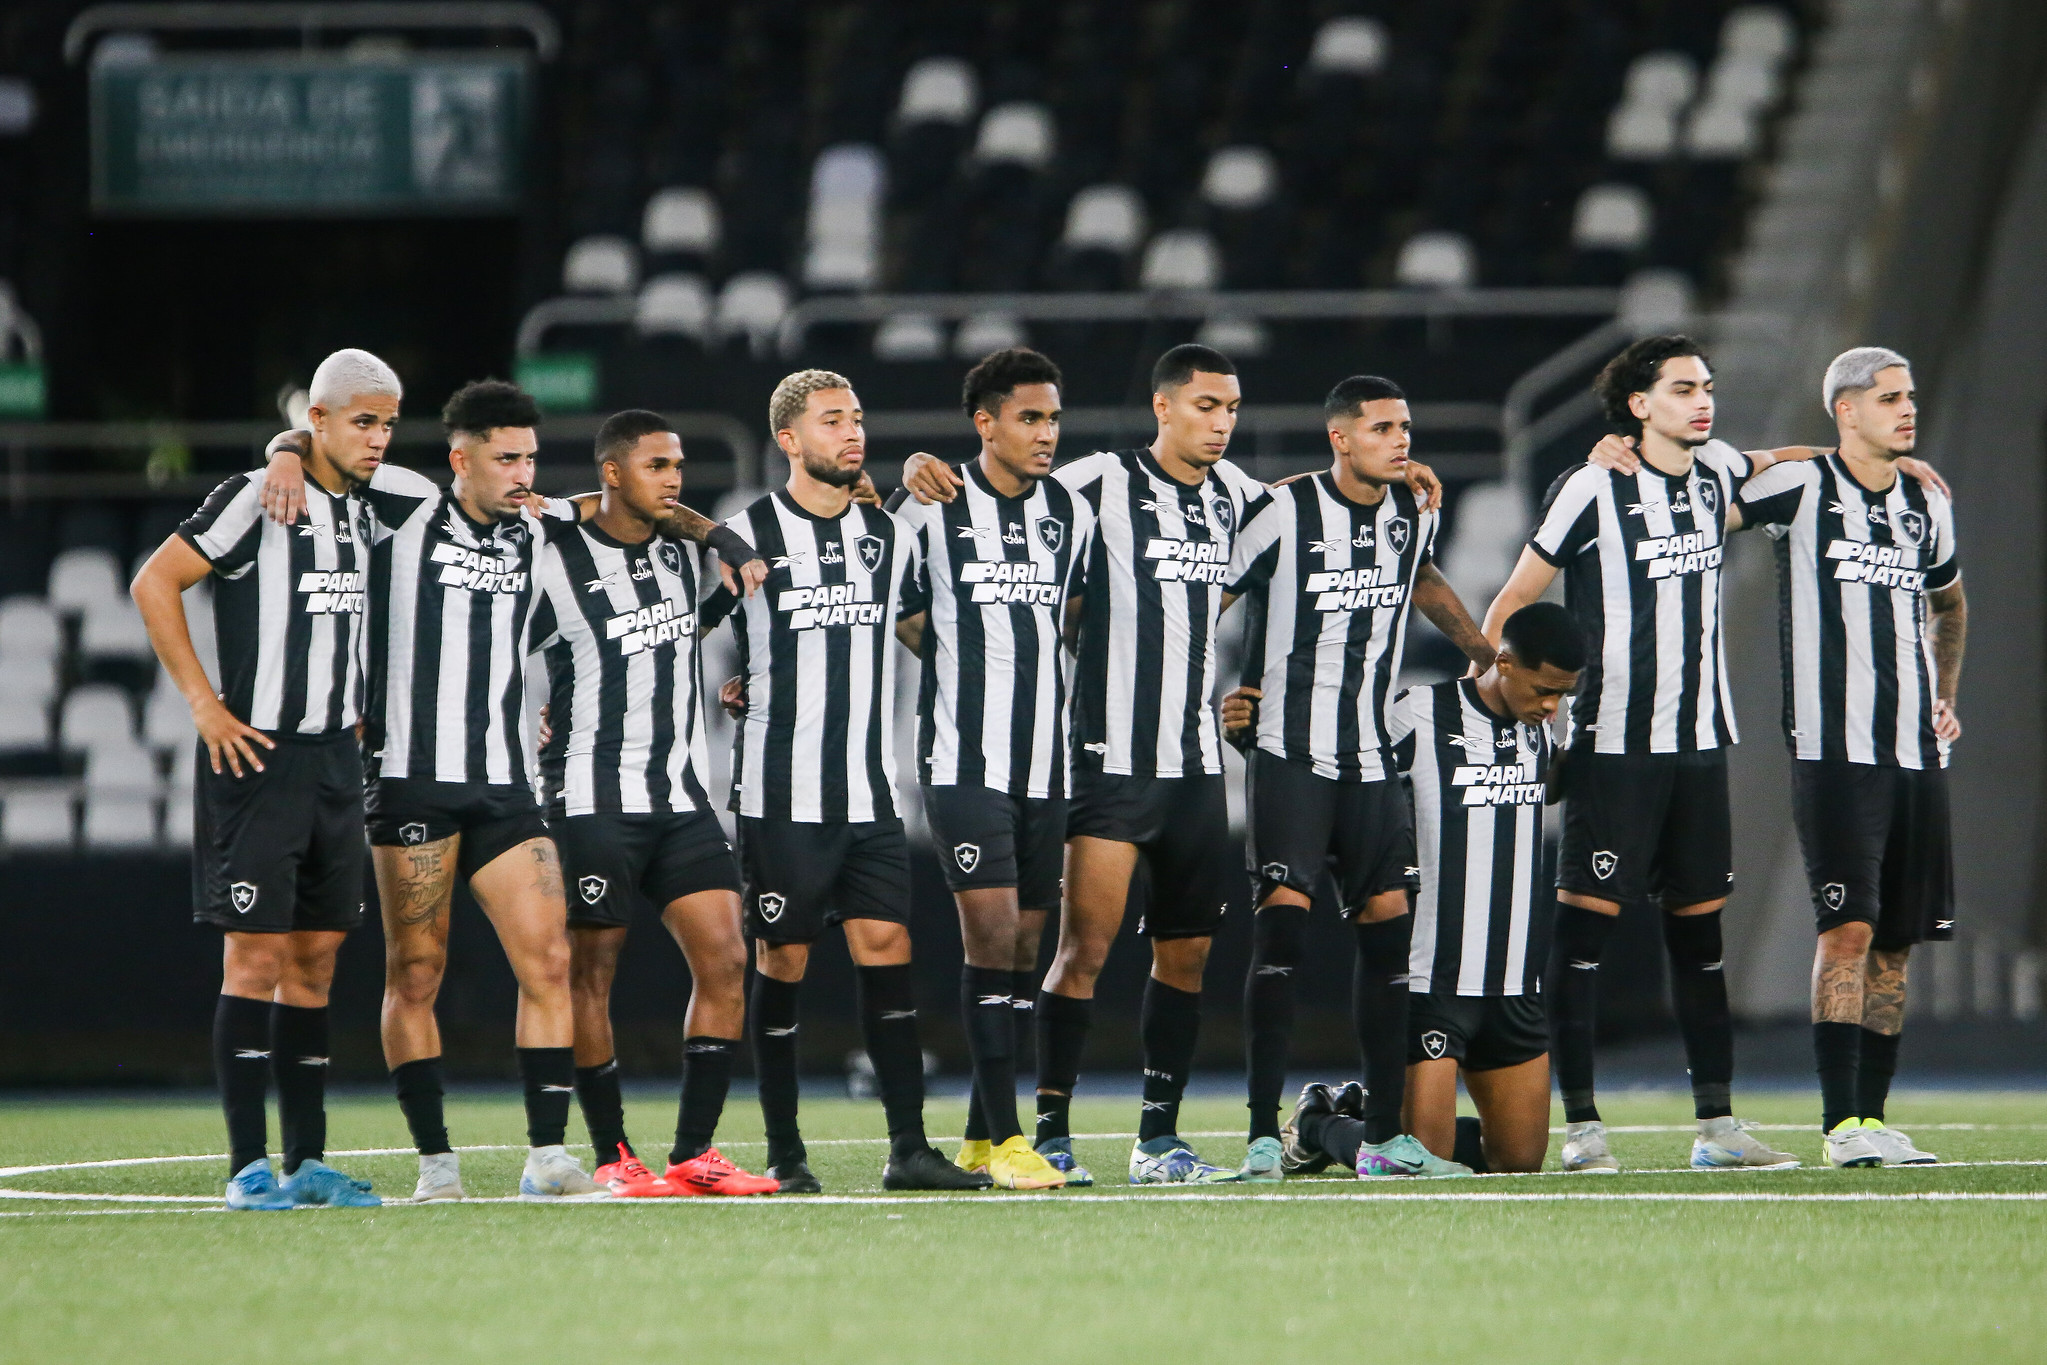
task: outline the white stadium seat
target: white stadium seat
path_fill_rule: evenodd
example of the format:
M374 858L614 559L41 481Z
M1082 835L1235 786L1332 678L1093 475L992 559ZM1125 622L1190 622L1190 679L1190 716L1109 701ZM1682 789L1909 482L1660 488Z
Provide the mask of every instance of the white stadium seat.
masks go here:
M929 361L939 358L944 352L944 331L936 318L924 313L901 313L888 316L877 326L873 338L873 353L878 360L897 362Z
M1364 76L1376 73L1384 67L1390 46L1384 26L1375 19L1359 16L1341 16L1327 20L1317 32L1306 65L1314 72Z
M125 592L117 560L111 552L97 547L76 547L62 552L53 560L49 574L48 593L51 606L63 614L75 614L99 603L124 598Z
M85 659L121 658L150 658L154 653L140 611L130 599L119 598L100 602L85 609L79 639L79 652Z
M1653 225L1652 207L1647 193L1635 185L1619 183L1593 185L1582 192L1575 209L1572 231L1572 244L1580 249L1634 251L1648 245Z
M51 659L62 650L61 624L51 606L42 598L17 595L0 600L0 658Z
M46 706L56 695L59 677L56 657L0 654L0 705L20 703Z
M151 796L132 792L89 793L84 804L83 841L86 847L96 849L140 849L153 847L157 842L157 803Z
M975 361L995 351L1025 345L1028 337L1020 320L1008 313L988 312L974 315L961 324L954 337L954 352L959 359Z
M1690 103L1697 93L1698 80L1697 65L1689 55L1678 51L1663 50L1643 54L1632 61L1625 78L1622 104L1653 108L1676 109Z
M886 186L886 163L880 149L868 143L847 143L826 147L813 164L803 282L812 289L870 289L879 281L881 205Z
M1257 146L1236 146L1219 149L1210 159L1202 183L1202 197L1208 203L1222 209L1245 210L1258 207L1270 201L1277 191L1278 173L1276 161L1270 151Z
M1724 106L1756 111L1766 110L1775 104L1781 91L1781 81L1775 66L1757 59L1724 53L1709 70L1703 104L1709 107Z
M161 784L154 754L131 737L125 741L101 744L90 749L87 756L85 783L88 793L99 794L113 792L140 793L153 796Z
M1262 321L1249 317L1221 316L1207 319L1195 335L1196 342L1217 349L1234 358L1252 358L1263 354L1270 346L1270 332Z
M921 59L910 68L904 80L895 117L899 127L928 122L962 125L971 118L978 104L978 81L972 65L957 57L934 56Z
M1694 321L1694 292L1689 278L1680 271L1660 268L1637 271L1624 282L1618 316L1639 336L1682 331Z
M1042 169L1050 163L1056 141L1052 114L1044 104L1027 101L1014 101L991 108L982 120L973 153L975 161L985 164L1003 163L1020 165L1033 169Z
M790 305L788 285L777 274L764 271L750 271L735 275L725 283L718 300L716 328L720 338L748 336L755 354L764 356L772 349L780 324Z
M187 746L196 736L189 707L166 671L159 671L154 685L144 705L143 720L143 737L152 748L163 750Z
M1477 272L1476 253L1470 241L1461 234L1447 231L1425 231L1412 236L1403 246L1396 260L1395 277L1398 284L1408 287L1427 288L1470 288L1476 283Z
M1760 147L1760 125L1756 110L1735 105L1710 103L1697 106L1687 122L1684 134L1684 148L1692 156L1705 159L1741 159L1753 154Z
M10 850L41 851L68 850L74 839L72 796L67 792L56 790L16 790L8 794L0 805L0 843Z
M1100 184L1087 187L1075 194L1068 208L1062 242L1068 250L1108 250L1126 255L1136 249L1145 232L1146 218L1143 201L1135 188L1120 184Z
M99 745L132 737L134 728L133 709L126 690L110 684L90 684L73 690L64 698L59 727L59 741L62 748L73 751L89 750Z
M721 236L721 222L717 201L709 190L698 187L672 187L661 190L650 198L643 212L641 246L648 253L684 253L707 255L717 249Z
M177 849L189 848L193 843L194 817L191 790L189 784L185 788L171 791L163 803L161 839L166 847Z
M714 302L708 285L699 275L685 273L670 273L653 277L642 289L636 302L634 323L642 335L683 335L703 342L710 334L714 317Z
M169 770L166 780L167 791L191 793L197 768L200 761L196 732L190 742L180 744L171 748Z
M1775 66L1789 59L1796 44L1796 29L1792 19L1782 10L1768 5L1750 5L1733 10L1722 24L1721 43L1723 52L1757 59Z
M1201 229L1181 228L1158 233L1147 246L1140 273L1140 283L1143 288L1157 290L1211 290L1217 287L1221 276L1220 255L1212 237Z
M46 751L50 745L49 703L21 696L0 694L0 752L24 753Z
M600 234L582 238L572 244L565 255L563 269L563 287L567 292L579 294L618 295L630 293L638 281L638 260L632 244L621 236Z

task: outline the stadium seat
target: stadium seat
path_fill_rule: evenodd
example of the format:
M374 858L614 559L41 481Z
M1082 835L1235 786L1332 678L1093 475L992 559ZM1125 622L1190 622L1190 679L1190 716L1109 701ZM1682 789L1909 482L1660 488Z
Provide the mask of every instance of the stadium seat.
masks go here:
M1647 246L1652 233L1653 215L1649 196L1640 188L1630 184L1610 183L1591 186L1579 197L1573 218L1572 244L1581 249L1632 252Z
M58 681L58 661L54 656L0 654L0 704L19 702L46 706L56 696Z
M1277 191L1278 169L1272 154L1263 147L1236 146L1219 149L1210 159L1201 186L1202 199L1220 209L1243 211L1257 208L1269 202Z
M978 107L978 82L972 66L957 57L936 56L921 59L911 67L903 82L890 139L890 191L893 198L904 206L923 207L952 179L965 145L966 127Z
M872 341L874 355L878 360L898 362L928 361L940 358L944 352L944 336L942 326L935 317L920 313L903 313L887 316L876 328Z
M1695 107L1685 126L1683 144L1686 152L1700 159L1740 159L1753 154L1760 146L1760 129L1755 111L1738 105L1709 103Z
M0 803L0 844L13 851L63 851L72 847L74 840L73 800L69 792L53 789L31 789L15 788Z
M1697 65L1686 53L1665 50L1642 54L1631 63L1624 81L1623 104L1675 110L1689 104L1696 96L1698 84Z
M686 186L663 189L650 198L643 213L641 240L642 251L650 258L681 256L708 258L720 243L721 223L717 202L710 191L701 187Z
M1385 27L1378 20L1361 16L1341 16L1327 20L1317 32L1309 52L1308 67L1311 72L1364 76L1378 73L1385 65L1390 46Z
M1043 104L1027 101L1015 101L991 108L981 122L973 153L974 159L981 164L1014 164L1037 170L1044 169L1051 161L1055 144L1054 124L1050 110Z
M1145 209L1141 197L1133 187L1119 184L1101 184L1087 187L1075 194L1069 205L1061 245L1070 251L1099 250L1127 255L1133 252L1143 239L1145 228Z
M636 302L635 325L642 335L681 335L703 342L710 336L714 313L714 304L709 287L699 275L684 273L669 273L654 277L643 286Z
M813 168L803 282L811 289L868 290L878 284L880 212L886 181L886 165L879 149L869 144L838 144L821 151Z
M1753 111L1765 111L1775 104L1781 92L1781 78L1773 65L1758 58L1723 53L1709 70L1702 102L1706 107L1727 106Z
M630 293L638 281L638 261L632 245L624 237L608 234L585 236L573 243L564 257L563 285L566 292L578 294L619 295Z
M143 737L151 747L160 750L189 748L196 735L189 706L170 678L168 672L160 671L144 706Z
M1201 229L1181 228L1158 233L1147 246L1140 272L1140 287L1150 290L1212 290L1219 286L1221 275L1220 255L1211 235Z
M957 57L933 56L920 59L906 72L894 119L899 127L928 123L962 125L972 117L978 105L978 81L972 65Z
M84 782L89 793L114 791L154 793L162 783L154 754L131 736L117 741L98 744L88 749Z
M81 840L86 848L99 850L144 849L155 846L158 840L157 819L157 801L149 795L125 792L89 793L84 802Z
M722 339L746 336L754 355L764 357L772 351L781 322L790 305L789 289L780 276L767 271L751 271L736 275L726 282L719 296L716 317L716 333Z
M0 658L53 659L60 653L62 646L61 628L57 615L43 598L15 595L0 602Z
M1475 251L1469 239L1459 233L1444 231L1425 231L1414 235L1401 248L1395 264L1395 279L1400 286L1415 288L1471 288L1477 283L1477 265Z
M1212 347L1236 359L1254 358L1263 354L1270 346L1270 331L1259 319L1223 316L1206 320L1194 337L1198 343Z
M987 312L974 315L962 323L955 333L954 353L960 360L977 361L994 351L1027 344L1027 335L1021 321L1007 313Z
M192 846L194 834L194 816L191 784L188 782L168 792L163 804L161 835L162 844L168 849L184 849Z
M73 615L104 602L123 599L125 595L117 559L112 552L103 548L82 546L62 551L51 564L48 584L49 603L61 614Z
M84 612L79 638L79 654L86 660L117 658L149 658L154 653L139 609L131 601L123 597L90 605Z
M49 703L28 697L0 694L0 753L39 753L47 751L50 746Z
M132 737L134 728L133 708L126 690L110 684L90 684L72 690L64 699L61 708L58 737L60 746L68 751L86 751L104 743L117 743Z
M37 110L34 88L28 80L17 76L0 77L0 136L21 136L27 134L35 123Z
M1666 159L1675 153L1678 145L1678 115L1674 109L1624 104L1614 111L1607 124L1606 154L1615 161L1641 161Z
M1780 66L1791 57L1797 42L1797 31L1792 19L1781 9L1765 5L1749 5L1732 10L1724 21L1721 34L1722 52L1758 59L1773 66Z
M1647 269L1632 274L1623 285L1619 316L1638 336L1679 331L1694 320L1694 292L1690 280L1681 272L1669 269Z

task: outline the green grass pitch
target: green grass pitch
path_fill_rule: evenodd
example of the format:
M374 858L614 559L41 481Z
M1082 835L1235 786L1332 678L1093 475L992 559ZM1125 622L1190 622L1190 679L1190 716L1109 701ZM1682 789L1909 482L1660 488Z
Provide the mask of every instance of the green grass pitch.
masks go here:
M0 1115L0 1358L10 1362L590 1362L663 1361L1228 1362L1362 1356L1395 1362L1713 1360L2041 1361L2047 1348L2047 1094L1925 1093L1894 1100L1890 1119L1955 1166L1863 1172L1646 1173L1685 1163L1690 1106L1678 1095L1627 1096L1604 1106L1622 1161L1642 1174L1363 1185L1336 1175L1244 1189L1132 1190L1120 1182L1130 1139L1103 1135L1077 1144L1103 1183L1095 1192L879 1197L879 1106L812 1099L805 1124L827 1199L625 1201L550 1208L509 1202L228 1215L204 1203L23 1198L22 1193L219 1197L224 1160L87 1167L75 1163L220 1152L220 1120L209 1098L5 1099ZM354 1094L333 1104L330 1133L335 1150L405 1147L395 1104ZM521 1143L519 1102L509 1094L452 1098L449 1124L458 1144ZM1233 1165L1242 1154L1239 1103L1190 1101L1182 1124L1209 1159ZM512 1194L521 1154L510 1146L463 1155L471 1195ZM390 1197L409 1193L414 1159L404 1153L333 1158ZM672 1095L644 1089L629 1096L628 1119L651 1155L672 1115ZM1076 1132L1128 1133L1135 1101L1078 1101ZM725 1151L756 1169L764 1152L751 1103L734 1102ZM1764 1123L1812 1124L1808 1096L1752 1096L1740 1112ZM1773 1137L1816 1164L1820 1137L1810 1126ZM961 1105L933 1102L932 1133L958 1133Z

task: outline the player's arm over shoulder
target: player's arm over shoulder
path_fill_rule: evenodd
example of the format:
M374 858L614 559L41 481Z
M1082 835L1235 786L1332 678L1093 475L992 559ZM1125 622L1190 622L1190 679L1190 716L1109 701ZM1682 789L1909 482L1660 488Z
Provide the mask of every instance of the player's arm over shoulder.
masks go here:
M1054 469L1050 476L1069 490L1079 493L1100 480L1115 457L1109 452L1097 451L1069 462Z

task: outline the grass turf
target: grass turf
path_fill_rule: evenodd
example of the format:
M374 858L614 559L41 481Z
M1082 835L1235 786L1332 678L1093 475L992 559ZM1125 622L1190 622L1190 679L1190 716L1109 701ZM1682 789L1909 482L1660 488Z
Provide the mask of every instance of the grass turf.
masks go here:
M231 1216L204 1206L0 1199L0 1355L11 1361L491 1360L869 1360L1242 1360L1331 1348L1384 1353L1405 1362L1693 1354L1771 1362L1879 1349L1886 1360L2038 1360L2047 1308L2047 1095L1942 1093L1901 1096L1890 1118L1947 1160L1987 1164L1916 1170L1636 1174L1363 1185L1337 1176L1240 1189L1132 1191L1120 1183L1129 1138L1097 1138L1076 1144L1103 1183L1094 1191L875 1201L636 1201L554 1208L509 1203ZM218 1110L200 1097L14 1100L0 1106L0 1162L9 1167L221 1151ZM814 1166L832 1196L879 1192L878 1106L814 1100L805 1105ZM225 1161L42 1171L0 1178L4 1190L218 1197ZM1688 1153L1688 1103L1674 1095L1608 1101L1608 1123L1668 1130L1615 1134L1616 1151L1631 1169L1681 1167ZM406 1146L396 1105L374 1095L335 1102L330 1135L335 1149ZM453 1097L449 1122L457 1143L518 1144L522 1125L516 1095ZM511 1149L464 1153L464 1181L473 1195L511 1194L522 1155ZM414 1159L404 1154L334 1159L390 1196L409 1193ZM1077 1101L1076 1131L1128 1132L1134 1101ZM673 1097L647 1090L630 1095L628 1115L651 1155ZM1969 1195L1963 1200L1696 1200L1615 1196L1908 1194ZM726 1152L754 1168L764 1154L751 1105L734 1103ZM1190 1101L1182 1128L1235 1133L1243 1109L1223 1099ZM1811 1123L1808 1096L1754 1097L1741 1112L1763 1122ZM1238 1135L1195 1140L1205 1157L1233 1165L1244 1145ZM1821 1140L1813 1129L1767 1135L1814 1163ZM958 1132L960 1105L932 1103L932 1132Z

